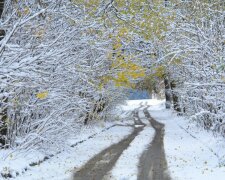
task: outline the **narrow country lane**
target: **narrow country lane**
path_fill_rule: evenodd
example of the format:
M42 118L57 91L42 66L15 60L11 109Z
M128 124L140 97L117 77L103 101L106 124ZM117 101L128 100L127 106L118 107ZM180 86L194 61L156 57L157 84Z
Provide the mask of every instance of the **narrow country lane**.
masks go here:
M128 101L126 105L122 105L116 109L114 117L116 118L114 122L106 122L103 127L100 123L94 123L82 130L79 134L69 136L64 150L45 159L42 153L36 152L32 153L28 156L18 151L12 155L7 152L0 152L0 179L33 180L176 180L225 180L225 166L218 164L224 162L225 147L224 140L202 130L190 123L188 119L178 116L173 111L165 109L165 100L152 100L135 100Z
M155 130L156 131L155 136L148 149L142 154L139 165L139 171L138 180L169 180L171 179L168 173L167 167L167 163L165 155L164 146L164 124L158 122L154 119L153 119L148 111L149 106L147 106L144 110L145 117L149 120L152 126Z
M76 180L100 180L104 178L107 174L113 167L120 156L123 152L129 145L134 139L143 129L145 125L141 121L138 115L139 108L138 108L133 111L134 119L134 129L132 133L127 137L118 143L111 146L100 153L87 162L85 166L84 166L74 174L73 179Z
M80 169L75 172L73 176L73 180L100 180L105 179L110 180L109 172L110 172L123 152L123 151L127 149L130 144L135 138L144 128L147 124L144 124L139 116L139 111L143 111L146 117L151 125L155 131L155 135L153 140L146 151L144 151L140 159L139 166L138 180L171 180L167 172L167 164L165 156L163 140L164 136L164 124L162 124L153 119L148 111L148 106L144 106L140 103L140 107L134 110L133 113L134 123L133 127L134 129L132 133L120 142L109 147L91 159Z

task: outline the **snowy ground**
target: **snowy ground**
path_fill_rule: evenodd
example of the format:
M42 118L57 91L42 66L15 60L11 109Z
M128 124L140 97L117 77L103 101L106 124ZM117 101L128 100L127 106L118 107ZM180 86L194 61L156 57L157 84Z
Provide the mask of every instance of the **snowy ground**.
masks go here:
M169 172L172 180L225 180L225 139L221 137L216 137L211 133L204 130L200 129L186 119L178 116L173 112L164 108L164 102L156 100L137 100L135 101L128 101L128 105L126 109L132 108L136 108L140 107L140 104L144 105L148 104L150 106L149 110L151 114L156 120L161 122L165 124L165 136L164 143ZM122 156L117 163L112 172L114 179L122 179L119 177L129 177L123 179L135 179L135 176L131 176L135 169L130 163L126 168L122 168L122 165L126 163L126 159ZM144 114L141 110L139 114L143 122L146 122ZM131 169L130 174L129 173L129 168ZM144 107L139 109L142 110Z
M198 128L187 120L183 118L179 117L174 113L168 110L166 110L159 105L154 107L149 108L152 116L157 120L165 124L165 137L164 142L165 150L167 158L168 166L172 180L225 180L225 166L221 164L225 161L225 139L218 137L213 136L212 134Z
M83 143L82 143L75 147L61 153L42 163L40 166L30 167L28 169L22 176L19 176L15 179L22 180L38 180L43 179L58 180L71 179L73 171L85 164L89 159L100 152L107 147L119 141L129 134L133 130L129 127L122 127L118 126L110 129L110 130L100 133L93 138Z
M28 165L43 159L45 154L38 152L33 152L26 156L22 153L17 151L16 152L0 150L0 173L7 173L9 170L14 177L19 172L19 176L13 179L22 180L62 180L71 179L73 172L80 168L91 158L106 148L120 141L132 132L132 127L125 125L131 125L134 121L130 118L126 119L134 109L139 109L139 116L144 123L148 124L148 120L146 119L142 110L146 105L150 105L149 111L156 120L165 124L165 134L164 143L169 172L172 180L225 180L225 139L213 136L212 134L198 128L186 119L177 116L171 111L164 109L164 101L152 100L136 100L134 101L128 101L126 105L118 107L118 119L122 119L122 121L108 123L92 127L92 129L83 129L78 137L70 138L67 143L71 145L83 140L85 141L58 154L45 161L39 165L32 167ZM149 145L154 134L154 130L151 126L147 125L136 137L122 154L116 163L114 167L110 172L110 179L117 180L133 180L137 179L139 158L143 152ZM107 128L112 126L113 124L122 125L124 126L115 126L106 130ZM94 134L93 138L88 138Z

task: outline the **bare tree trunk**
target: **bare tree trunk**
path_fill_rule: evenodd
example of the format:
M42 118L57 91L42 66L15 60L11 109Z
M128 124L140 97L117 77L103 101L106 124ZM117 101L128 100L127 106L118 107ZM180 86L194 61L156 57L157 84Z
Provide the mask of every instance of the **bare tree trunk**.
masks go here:
M171 107L171 100L172 102L171 94L171 90L170 83L168 77L169 76L165 76L164 80L165 90L166 105L165 103L166 106L166 109L170 109Z
M2 104L1 106L0 113L0 147L3 146L5 146L6 142L7 130L7 108L5 107L4 106L5 103L7 103L7 98L4 98L6 99L2 98L4 99Z
M6 101L7 103L7 98L4 97L0 100L3 102L0 102L0 149L2 145L2 148L6 143L7 127L6 120L7 122L7 108L5 106ZM1 17L3 12L4 6L4 0L0 0L0 19ZM5 34L5 31L0 29L0 41L4 38ZM1 90L0 92L1 94Z
M0 19L2 14L3 13L4 5L4 0L0 0Z
M178 96L176 95L174 91L176 87L176 82L174 81L173 80L170 84L172 92L173 107L175 111L180 112L181 112L181 108L180 108Z
M0 19L1 17L3 12L4 6L4 0L0 0ZM0 30L0 41L4 38L5 34L5 31L1 29Z
M97 117L97 113L98 114L104 110L106 106L106 102L103 97L102 99L100 99L97 101L96 101L92 110L92 111L87 113L84 121L84 125L87 125L88 123L88 121L92 120L92 119Z

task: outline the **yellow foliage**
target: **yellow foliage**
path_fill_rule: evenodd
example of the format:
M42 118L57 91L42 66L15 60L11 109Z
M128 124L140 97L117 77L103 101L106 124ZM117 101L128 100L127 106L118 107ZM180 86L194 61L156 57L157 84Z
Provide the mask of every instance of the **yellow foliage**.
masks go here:
M116 50L121 48L122 46L122 44L117 42L118 43L113 44L113 49Z
M116 77L110 76L105 76L101 77L101 82L99 85L99 89L103 89L101 88L110 81L113 81L117 87L122 87L120 86L127 87L134 87L134 84L131 83L131 81L136 79L145 77L145 69L142 67L132 62L131 60L125 61L125 57L124 56L120 54L119 57L116 58L111 61L113 61L111 67L112 70L119 71L116 73Z
M182 64L182 60L178 58L176 58L172 60L172 64L177 65L178 65Z
M36 38L37 37L38 38L42 38L43 37L45 32L44 29L41 29L39 30L35 33Z
M131 87L133 86L131 82L133 80L144 77L145 75L145 69L138 65L132 62L131 60L125 61L125 57L122 55L120 55L118 59L117 57L114 61L116 61L112 64L112 68L116 70L119 70L118 74L117 72L117 77L114 77L113 80L115 82L116 86L122 86Z
M43 91L45 92L40 92L36 94L36 97L41 100L46 99L47 98L49 93L47 92L49 91Z
M26 15L30 13L30 9L27 7L25 7L24 10L24 14Z
M221 81L224 82L225 82L225 77L223 76L221 76Z
M128 33L128 29L125 27L124 27L120 29L118 33L118 36L121 37L125 37Z
M156 68L155 69L154 77L155 76L159 78L163 78L165 75L165 71L166 71L164 66L160 66Z

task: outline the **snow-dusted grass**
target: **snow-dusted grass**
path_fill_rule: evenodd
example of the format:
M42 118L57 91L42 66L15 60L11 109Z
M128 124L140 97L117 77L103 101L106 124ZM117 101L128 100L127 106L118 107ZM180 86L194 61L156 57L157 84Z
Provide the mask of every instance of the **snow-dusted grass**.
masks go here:
M84 142L78 145L73 148L70 148L63 152L42 163L39 167L32 167L25 173L21 176L20 176L15 179L22 180L35 180L44 179L58 180L71 179L74 172L79 169L83 165L92 157L111 145L121 140L126 136L130 134L133 128L128 127L124 127L116 126L112 128L97 135L91 139Z
M220 137L215 137L210 133L205 131L198 128L187 120L181 117L177 117L177 115L168 110L164 110L163 106L158 105L158 108L156 107L149 108L152 116L157 120L165 124L165 138L164 140L165 150L167 158L169 171L173 180L225 180L225 167L218 165L221 163L221 159L225 159L225 140Z
M14 177L18 174L24 173L29 167L30 164L37 163L43 160L45 157L44 153L39 152L37 151L33 151L28 153L26 152L22 152L18 150L12 151L14 150L0 150L0 179L2 178L1 174L4 175L9 175L9 174L13 177Z
M0 180L1 178L1 174L7 175L8 174L13 175L11 176L16 177L18 175L24 174L29 174L30 170L36 169L36 166L34 167L29 166L32 164L38 164L43 161L48 153L41 152L37 151L33 151L25 152L15 149L16 150L0 150ZM76 144L80 147L78 143L84 141L91 141L93 140L88 138L95 136L103 131L113 126L116 122L109 122L103 123L99 122L101 123L95 123L95 125L82 127L79 134L73 135L66 140L68 145L68 146L64 148L67 149L67 152L73 151L74 148L69 147ZM122 138L129 133L127 128L123 128L125 132L124 131L125 134L122 133L121 139ZM57 156L55 153L56 158L66 153L65 152L61 153L60 152ZM46 161L51 162L51 159L54 159L55 157L53 157ZM114 127L114 131L118 132L116 127ZM108 138L108 140L113 142L115 141ZM106 131L108 131L112 134L114 133L108 130ZM42 166L42 162L39 166L41 167ZM105 136L107 137L111 134L109 134ZM32 175L29 177L32 179ZM119 137L114 137L117 138Z
M110 179L117 180L137 180L138 170L139 159L144 151L148 148L150 144L153 139L155 133L154 129L150 126L149 125L145 127L143 131L141 131L139 135L135 137L135 138L131 143L128 148L124 151L118 160L116 164L110 173L109 172Z

